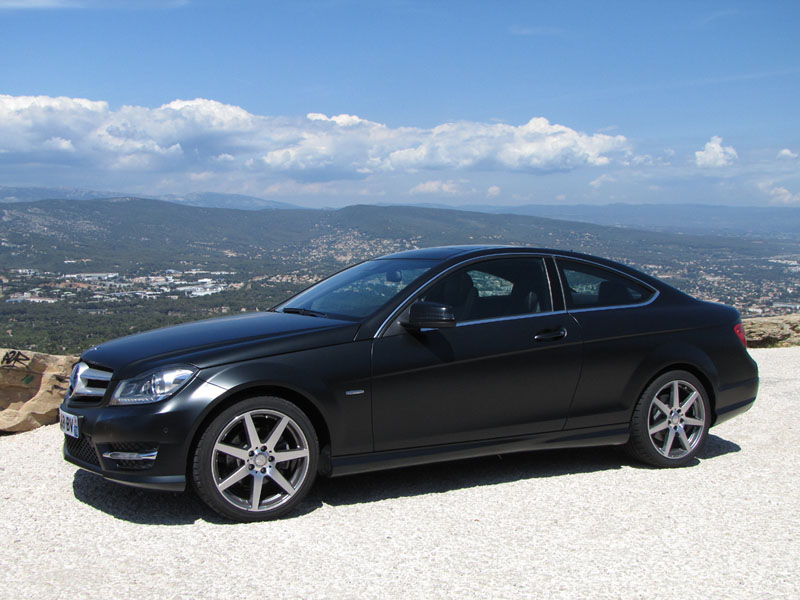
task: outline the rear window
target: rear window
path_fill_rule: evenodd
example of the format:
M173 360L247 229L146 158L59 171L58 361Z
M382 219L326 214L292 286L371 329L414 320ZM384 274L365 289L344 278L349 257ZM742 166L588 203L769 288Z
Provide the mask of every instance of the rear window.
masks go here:
M638 283L618 273L597 266L582 262L559 259L558 263L564 284L567 309L582 309L632 305L644 303L651 299L655 293L652 289Z

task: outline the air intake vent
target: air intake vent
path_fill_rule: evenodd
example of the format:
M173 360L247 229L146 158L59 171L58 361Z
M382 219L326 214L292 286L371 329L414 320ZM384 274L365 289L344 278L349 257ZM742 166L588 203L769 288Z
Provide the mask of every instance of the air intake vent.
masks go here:
M69 455L83 462L99 467L100 463L94 448L90 440L87 436L82 436L78 439L69 436L65 436L66 449Z

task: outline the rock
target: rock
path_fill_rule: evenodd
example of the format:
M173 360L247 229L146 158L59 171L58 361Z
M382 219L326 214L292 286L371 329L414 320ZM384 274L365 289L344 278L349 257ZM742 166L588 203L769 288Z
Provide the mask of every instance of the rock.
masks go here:
M800 345L800 314L782 316L747 318L743 322L749 347L755 348L774 347L784 347Z
M58 407L61 403L67 390L69 377L73 364L79 359L74 356L62 356L0 348L0 428L0 432L18 432L31 430L57 421Z

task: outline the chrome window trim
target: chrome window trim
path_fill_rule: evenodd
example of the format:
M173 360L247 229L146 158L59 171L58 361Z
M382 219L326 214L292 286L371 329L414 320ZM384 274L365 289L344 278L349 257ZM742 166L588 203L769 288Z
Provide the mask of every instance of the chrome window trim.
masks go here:
M658 289L636 277L622 271L618 269L581 258L568 256L560 254L553 254L556 264L556 270L561 286L565 309L569 314L607 310L614 310L647 306L652 303L659 297L660 293ZM653 292L653 294L647 301L630 304L569 309L566 296L564 290L566 283L562 277L562 271L557 261L561 260L579 262L618 274L623 277L633 281Z
M563 310L564 311L552 311L544 312L526 313L492 318L480 319L458 322L456 323L456 327L458 327L488 323L522 319L527 318L533 318L543 316L549 316L561 314L567 314L567 311Z
M499 317L458 322L455 326L456 328L460 327L492 323L506 321L557 315L564 315L569 314L564 310L552 311L545 312L529 313ZM425 332L437 330L434 328L422 328L419 330Z
M474 263L501 258L516 257L537 258L542 260L551 302L553 306L553 293L547 260L553 254L543 253L512 251L469 258L450 266L439 274L433 279L426 281L415 289L404 302L385 319L375 333L372 339L378 339L384 335L396 317L408 307L415 300L418 293L426 287L439 281L454 270ZM532 313L487 319L467 321L456 323L456 327L468 324L475 324L479 321L487 322L544 315L566 313L566 311L552 311L545 313Z
M613 310L644 307L647 306L656 300L660 293L655 291L654 295L647 301L643 303L620 305L616 305L597 307L581 308L579 309L567 310L568 313L572 314L576 313L591 312L606 310Z

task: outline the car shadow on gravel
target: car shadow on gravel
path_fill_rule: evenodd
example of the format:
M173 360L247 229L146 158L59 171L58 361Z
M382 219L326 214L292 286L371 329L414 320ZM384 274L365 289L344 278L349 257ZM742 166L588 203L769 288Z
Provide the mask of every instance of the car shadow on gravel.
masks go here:
M734 443L709 433L703 449L684 468L694 467L701 464L702 460L706 460L711 459L728 454L741 451L741 447ZM633 468L642 469L659 469L656 467L638 462L631 459L627 464Z
M633 461L616 446L527 452L433 464L331 479L318 479L309 495L287 519L301 517L326 504L335 506L368 503L394 498L446 492L474 487L495 485L508 482L620 469L624 467L651 468ZM230 523L213 512L191 493L172 493L138 489L106 481L98 476L79 470L74 475L73 488L76 499L116 518L136 523L166 525L188 525L200 520L218 524ZM738 445L714 435L709 435L705 448L689 466L697 465L706 460L741 450Z
M741 446L712 434L709 434L705 445L701 452L697 455L701 459L710 459L727 454L741 451Z
M97 475L81 470L76 470L73 480L73 491L76 499L94 508L119 519L136 523L162 525L186 525L193 524L199 519L215 523L223 523L227 522L206 506L192 493L167 492L141 489L110 482Z
M408 496L446 492L459 489L500 484L508 482L620 469L624 467L653 468L633 460L619 447L600 447L526 452L427 465L318 481L306 502L336 505L355 504ZM704 450L688 466L698 465L701 461L741 450L737 444L709 434Z

